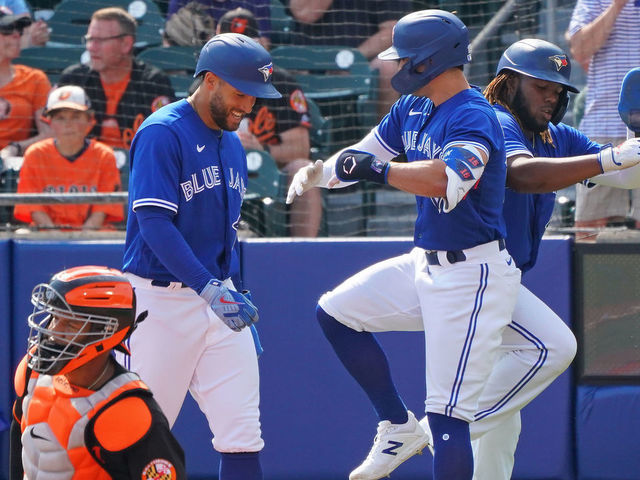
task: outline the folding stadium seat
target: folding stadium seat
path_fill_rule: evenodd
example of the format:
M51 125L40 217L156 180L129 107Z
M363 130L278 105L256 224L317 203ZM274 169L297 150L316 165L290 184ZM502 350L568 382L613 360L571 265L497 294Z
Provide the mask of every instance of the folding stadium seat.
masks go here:
M260 236L287 236L286 213L286 207L284 203L285 192L282 185L286 185L286 181L278 169L274 160L267 152L260 150L246 150L249 179L242 209L242 217L249 225L252 230Z
M317 103L323 115L331 121L332 130L330 150L334 151L358 140L376 123L375 100L375 93L377 85L377 71L372 71L366 58L356 49L346 47L324 46L280 46L271 51L274 63L293 74L306 96Z
M55 7L53 15L48 22L51 32L49 44L53 46L80 45L89 25L91 16L95 10L107 7L121 7L129 12L136 20L138 24L135 46L139 48L160 44L162 39L161 34L165 22L157 4L150 0L110 0L106 2L102 0L64 0Z
M157 67L167 74L175 91L178 98L185 98L189 89L194 80L192 75L194 74L200 47L178 46L172 46L170 47L151 47L144 50L137 55L137 58Z
M14 62L43 70L47 75L52 85L55 85L63 70L70 65L81 62L85 63L89 61L88 53L83 46L52 47L46 46L44 47L32 47L21 50L20 55Z
M290 35L292 27L294 21L292 17L287 14L283 3L279 0L270 0L270 19L271 25L270 38L273 46L290 44Z

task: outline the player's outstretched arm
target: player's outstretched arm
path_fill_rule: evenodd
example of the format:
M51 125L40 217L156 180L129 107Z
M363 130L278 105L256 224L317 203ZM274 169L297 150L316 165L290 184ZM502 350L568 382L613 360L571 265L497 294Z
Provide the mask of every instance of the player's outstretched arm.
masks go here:
M631 139L616 147L606 146L599 153L573 157L551 158L519 156L508 159L507 180L507 187L521 193L546 193L558 190L589 179L595 183L621 188L637 188L639 180L633 180L637 176L635 167L640 161L640 142L635 139Z
M616 147L608 147L602 150L598 157L603 167L603 174L590 179L591 182L601 185L626 189L631 189L640 188L640 138L631 138Z
M335 174L335 166L338 159L344 151L351 150L361 152L369 152L384 161L388 161L395 156L384 146L380 142L376 137L375 127L360 141L334 154L325 161L318 160L312 165L300 169L294 176L290 185L287 196L286 203L289 204L293 202L296 196L300 196L309 189L314 187L331 188L342 188L353 184L358 180L348 181L341 181Z

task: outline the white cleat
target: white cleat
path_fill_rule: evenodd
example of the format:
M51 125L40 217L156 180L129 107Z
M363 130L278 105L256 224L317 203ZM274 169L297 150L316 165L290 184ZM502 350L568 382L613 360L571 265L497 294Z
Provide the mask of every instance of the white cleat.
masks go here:
M377 433L372 448L363 463L350 473L349 480L376 480L388 476L401 464L415 454L421 454L425 446L432 450L432 442L430 430L425 431L412 412L408 411L408 421L404 424L392 424L388 421L383 421L378 424Z
M427 416L424 416L419 422L419 423L422 427L428 436L429 440L429 441L426 445L433 457L434 451L433 436L429 425Z

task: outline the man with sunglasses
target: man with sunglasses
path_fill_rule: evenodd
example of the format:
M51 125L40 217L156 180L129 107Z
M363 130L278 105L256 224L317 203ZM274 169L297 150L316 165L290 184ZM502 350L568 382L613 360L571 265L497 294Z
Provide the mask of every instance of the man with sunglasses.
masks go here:
M175 94L167 76L158 69L134 58L134 46L136 31L136 20L122 8L111 7L97 10L92 16L86 35L83 39L90 56L89 65L77 64L66 68L59 81L60 85L77 85L83 87L89 96L95 109L97 123L92 133L101 141L115 148L128 148L137 128L148 115L174 100Z
M31 13L25 1L26 0L0 0L0 7L7 7L16 15L27 21L21 29L21 48L25 48L37 46L44 46L50 37L50 31L45 21L41 19L36 21L31 18ZM22 29L24 29L25 34L22 36Z

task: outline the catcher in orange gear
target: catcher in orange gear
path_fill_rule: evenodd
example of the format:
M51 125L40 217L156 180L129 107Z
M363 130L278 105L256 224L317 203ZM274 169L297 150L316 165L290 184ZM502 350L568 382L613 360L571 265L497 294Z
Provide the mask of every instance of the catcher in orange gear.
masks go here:
M16 399L11 429L10 480L70 479L154 479L173 480L186 478L183 450L171 433L168 423L148 388L137 375L127 370L116 362L111 353L113 349L124 349L123 342L146 315L146 311L136 317L136 302L134 290L128 280L118 270L96 266L82 266L65 270L54 275L49 282L36 285L30 299L35 308L28 319L30 330L27 354L20 363L15 376Z

